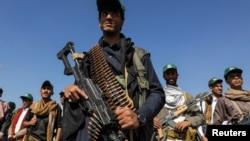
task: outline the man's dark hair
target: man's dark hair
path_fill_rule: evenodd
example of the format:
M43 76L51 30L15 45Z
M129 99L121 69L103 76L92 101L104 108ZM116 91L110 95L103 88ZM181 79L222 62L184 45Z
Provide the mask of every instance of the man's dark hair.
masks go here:
M11 108L14 110L16 108L16 104L14 102L10 101L9 103L8 101L8 104L10 107Z

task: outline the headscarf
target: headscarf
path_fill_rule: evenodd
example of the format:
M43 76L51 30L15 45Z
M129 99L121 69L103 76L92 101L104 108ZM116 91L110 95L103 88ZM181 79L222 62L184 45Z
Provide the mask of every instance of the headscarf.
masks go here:
M165 103L164 107L168 108L169 109L174 109L179 106L184 104L185 100L184 95L183 97L183 93L180 87L176 87L171 85L166 85L165 89L164 87L165 97Z
M233 100L238 100L248 102L250 101L250 91L242 90L237 90L229 88L225 93L225 97L226 97Z

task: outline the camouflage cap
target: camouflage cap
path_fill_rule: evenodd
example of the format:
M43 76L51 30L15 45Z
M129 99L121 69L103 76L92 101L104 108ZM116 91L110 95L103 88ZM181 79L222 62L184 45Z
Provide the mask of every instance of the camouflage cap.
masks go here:
M219 79L215 77L214 77L210 79L208 83L208 86L211 86L218 82L221 83L224 81L221 79Z
M167 70L171 69L175 69L177 72L177 67L173 64L168 64L164 66L163 68L163 72L164 74Z

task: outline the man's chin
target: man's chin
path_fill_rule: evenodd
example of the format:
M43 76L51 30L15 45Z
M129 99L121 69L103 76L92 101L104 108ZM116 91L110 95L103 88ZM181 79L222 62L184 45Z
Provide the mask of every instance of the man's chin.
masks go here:
M114 32L114 29L112 28L104 28L103 31L106 32Z
M117 33L112 30L105 30L103 31L105 35L110 36L112 36L116 34Z

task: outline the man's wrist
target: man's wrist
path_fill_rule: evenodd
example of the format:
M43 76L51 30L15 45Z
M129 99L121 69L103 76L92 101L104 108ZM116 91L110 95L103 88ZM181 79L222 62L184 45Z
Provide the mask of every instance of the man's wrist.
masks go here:
M139 126L144 126L146 122L146 116L145 115L141 113L137 113L137 118L139 122Z

